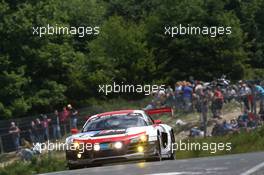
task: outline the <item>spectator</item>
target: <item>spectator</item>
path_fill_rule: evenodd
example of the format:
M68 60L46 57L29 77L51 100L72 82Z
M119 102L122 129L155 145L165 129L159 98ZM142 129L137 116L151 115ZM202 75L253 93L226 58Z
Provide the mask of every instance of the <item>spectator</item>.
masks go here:
M234 119L233 118L230 122L231 126L233 130L237 130L239 128L238 125L237 121Z
M59 114L57 110L56 111L55 109L54 114L52 118L52 122L51 120L52 124L53 132L53 137L56 141L57 140L61 138L60 121L59 118Z
M192 106L192 97L193 89L189 86L191 86L190 83L186 82L184 82L182 90L183 91L183 95L184 111L187 112L191 112L192 108L191 110Z
M153 100L144 108L142 109L145 110L155 109L155 105L156 107L154 100Z
M71 119L70 124L70 128L72 129L73 128L77 128L77 119L78 111L71 106L71 104L68 104L67 106L70 112L70 121Z
M251 109L252 111L250 112L253 112L256 116L257 112L257 105L258 97L258 93L255 87L255 85L254 83L251 87L252 95L252 104Z
M264 88L261 86L257 84L254 84L255 90L258 97L259 95L260 101L260 109L263 109L264 107Z
M236 92L234 88L230 86L230 87L227 88L226 95L226 101L229 102L236 98Z
M201 129L202 127L205 135L203 136L206 137L207 131L207 117L209 105L210 101L212 97L212 96L211 92L209 88L204 88L203 86L199 88L196 88L196 93L197 103L196 107L197 105L198 112L200 112L200 115Z
M66 123L70 115L70 111L66 108L68 107L63 107L63 111L61 112L59 116L60 116L60 123L63 128L64 132L65 135L67 132L67 128Z
M21 140L23 148L20 153L21 159L25 161L29 161L32 160L33 156L39 154L40 154L41 147L42 146L38 143L34 145L31 145L27 140L23 139Z
M197 127L193 127L192 129L191 127L190 134L189 136L192 137L199 137L204 135L204 131L201 130Z
M175 85L175 96L174 94L175 98L175 103L176 109L181 109L183 108L182 97L182 86L181 82L177 82Z
M250 109L249 106L248 96L251 94L251 91L249 87L244 83L243 83L240 89L240 90L239 94L241 99L243 103L245 108L248 110Z
M262 126L264 122L264 108L262 106L259 111L259 117L261 121Z
M222 124L217 121L212 130L212 136L222 136L226 134L227 133L223 126L223 124Z
M166 94L173 94L173 90L170 85L168 85L166 91L165 89Z
M37 127L34 121L31 121L30 130L29 129L30 134L30 138L32 143L37 143Z
M48 141L49 139L49 123L51 120L47 118L47 115L43 114L41 114L41 115L43 119L42 123L44 132L44 137L45 141Z
M246 128L248 125L249 119L248 115L248 111L249 110L245 109L243 114L238 117L238 126L244 128Z
M222 108L223 106L224 98L219 86L215 89L212 103L212 109L213 117L215 118L219 118L221 119Z
M223 129L227 132L233 131L232 125L230 124L225 120L223 122Z
M201 109L201 97L203 93L204 87L199 81L196 81L196 86L194 87L194 91L192 99L192 105L197 111L197 112L201 113L202 112Z
M165 102L166 106L168 106L172 107L173 105L174 97L174 93L172 88L170 87L172 86L168 86L165 92L166 94L166 98Z
M247 95L249 107L249 110L252 112L254 112L254 105L255 105L254 103L255 99L254 98L255 94L254 96L255 92L256 94L254 86L250 84L249 83L248 87L250 90L248 95ZM255 113L256 115L256 112Z
M37 118L36 121L37 135L37 142L42 143L44 142L44 128L39 118Z
M16 126L15 122L11 122L11 127L9 128L9 132L12 136L13 142L17 153L19 151L20 143L20 129Z
M60 117L61 115L60 120L61 122L65 122L69 117L70 115L70 111L66 108L68 107L63 107L63 112L62 110Z

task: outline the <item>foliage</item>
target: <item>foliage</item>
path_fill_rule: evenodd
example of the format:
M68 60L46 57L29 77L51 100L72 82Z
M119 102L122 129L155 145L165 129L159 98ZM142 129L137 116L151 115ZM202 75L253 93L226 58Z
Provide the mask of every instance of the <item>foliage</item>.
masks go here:
M0 113L1 119L14 117L18 117L41 112L48 112L69 102L76 106L85 105L91 99L98 98L105 99L104 95L98 92L98 85L114 82L128 84L174 83L178 79L187 79L191 74L194 78L207 81L225 74L233 80L245 78L262 78L264 63L264 23L264 0L222 0L218 1L210 0L169 0L163 1L159 0L147 1L129 0L125 1L117 0L79 0L71 1L47 0L37 1L29 0L17 1L0 0L0 35L1 39L0 46ZM227 36L221 36L213 38L196 35L172 38L164 35L164 26L174 26L178 24L200 26L232 26L232 34ZM38 37L32 34L32 27L43 26L48 24L67 26L100 26L100 34L96 36L89 36L79 37L71 35L58 35ZM126 96L128 100L138 96L135 94L118 94L112 97Z

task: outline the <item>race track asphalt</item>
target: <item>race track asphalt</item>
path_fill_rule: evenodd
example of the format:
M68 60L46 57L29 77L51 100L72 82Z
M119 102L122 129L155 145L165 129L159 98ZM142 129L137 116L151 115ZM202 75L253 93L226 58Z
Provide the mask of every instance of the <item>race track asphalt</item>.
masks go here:
M49 173L46 175L205 175L209 174L224 175L247 175L251 174L256 175L264 175L264 152L258 152L254 153L238 154L233 155L221 156L210 157L198 158L179 160L169 160L157 162L143 162L119 164L111 165L107 165L99 167L87 168L57 172Z

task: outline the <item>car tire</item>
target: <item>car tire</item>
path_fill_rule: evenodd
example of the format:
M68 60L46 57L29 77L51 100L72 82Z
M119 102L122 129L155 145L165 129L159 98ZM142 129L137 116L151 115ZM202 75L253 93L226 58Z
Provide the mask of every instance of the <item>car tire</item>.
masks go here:
M159 136L158 135L157 145L156 150L157 148L157 157L158 155L157 160L158 161L162 161L161 147L161 140Z
M71 164L69 162L67 165L70 171L71 170L79 169L83 168L83 166Z
M170 155L169 160L176 160L176 151L173 151L173 143L175 143L175 139L173 130L170 131L171 139L171 144Z
M156 148L156 152L157 152L155 156L153 157L148 158L147 157L146 162L161 161L162 159L161 151L160 140L159 135L157 138Z

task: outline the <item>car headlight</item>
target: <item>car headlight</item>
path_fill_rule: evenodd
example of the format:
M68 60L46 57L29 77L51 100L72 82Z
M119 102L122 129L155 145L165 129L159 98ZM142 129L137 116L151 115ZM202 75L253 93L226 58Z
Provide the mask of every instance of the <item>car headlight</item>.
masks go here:
M74 148L74 149L78 149L80 145L79 144L78 142L74 142L72 143Z
M145 135L141 135L137 137L133 138L129 141L131 141L131 143L143 142L147 142L148 140L148 136L144 134Z
M141 153L144 152L144 147L142 146L138 146L137 149L137 151Z
M141 135L140 137L140 141L144 142L148 141L148 139L147 135Z
M115 143L114 144L114 148L119 149L121 149L123 146L122 142L117 142Z
M94 144L94 151L99 151L100 149L100 145L98 144Z

